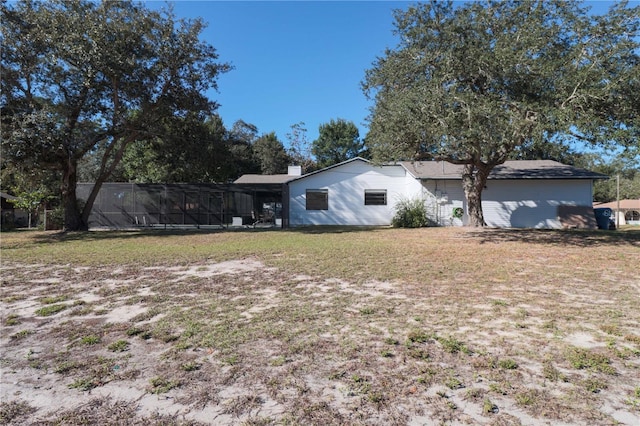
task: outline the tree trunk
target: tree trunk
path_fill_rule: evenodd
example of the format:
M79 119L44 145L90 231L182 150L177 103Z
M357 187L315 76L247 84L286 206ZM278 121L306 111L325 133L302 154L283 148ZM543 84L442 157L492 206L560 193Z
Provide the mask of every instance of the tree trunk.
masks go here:
M101 162L100 173L96 179L93 187L84 204L83 209L80 215L82 222L87 224L87 230L88 228L89 218L92 208L103 183L110 177L117 166L121 161L126 148L132 141L136 139L138 132L133 132L125 138L121 140L119 144L115 141L111 144L105 153ZM108 162L108 155L115 149L111 163Z
M94 203L100 190L104 180L99 178L96 181L84 205L81 215L82 221L88 224L90 214Z
M474 227L482 227L487 226L483 215L482 204L482 192L486 184L487 179L490 172L491 168L485 165L464 164L462 179L463 188L466 199L469 219L469 226Z
M88 231L88 223L82 219L78 204L76 195L77 173L77 160L70 157L64 166L62 179L61 190L62 201L64 210L64 218L63 231Z

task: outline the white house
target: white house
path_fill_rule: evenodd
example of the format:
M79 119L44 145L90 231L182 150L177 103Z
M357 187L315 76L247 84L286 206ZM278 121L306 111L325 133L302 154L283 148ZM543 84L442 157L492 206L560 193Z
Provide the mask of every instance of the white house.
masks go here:
M403 162L387 165L375 165L361 157L354 159L290 180L285 191L285 226L326 225L390 225L397 202L404 199L421 198L424 202L431 220L443 226L460 226L467 223L467 207L462 187L462 167L444 162ZM533 161L509 161L493 170L483 193L483 212L488 226L526 228L561 228L565 226L594 226L592 207L592 185L594 179L603 179L607 176L548 160Z
M288 182L288 226L323 225L390 225L396 204L400 199L423 193L421 183L400 164L376 166L361 158L356 158L327 168L301 176Z

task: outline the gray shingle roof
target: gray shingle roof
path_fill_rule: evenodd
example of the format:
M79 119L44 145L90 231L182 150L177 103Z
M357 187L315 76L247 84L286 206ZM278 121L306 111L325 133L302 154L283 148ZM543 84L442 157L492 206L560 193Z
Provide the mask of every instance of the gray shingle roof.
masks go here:
M608 176L549 160L518 160L516 161L507 161L503 164L495 167L489 176L489 179L606 179ZM463 166L441 161L420 161L412 162L406 161L400 163L410 174L419 179L461 179Z
M244 174L233 183L240 184L283 184L300 176L296 176L287 174L263 175L253 174Z

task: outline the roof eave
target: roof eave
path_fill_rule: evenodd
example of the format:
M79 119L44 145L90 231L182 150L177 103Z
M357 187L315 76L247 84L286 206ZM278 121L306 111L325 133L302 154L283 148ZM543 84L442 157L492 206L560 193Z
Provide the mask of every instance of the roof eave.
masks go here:
M370 161L361 157L355 157L353 158L324 168L299 176L298 176L293 179L286 182L287 184L296 181L306 178L325 171L344 165L356 161L362 161L366 163L371 163Z

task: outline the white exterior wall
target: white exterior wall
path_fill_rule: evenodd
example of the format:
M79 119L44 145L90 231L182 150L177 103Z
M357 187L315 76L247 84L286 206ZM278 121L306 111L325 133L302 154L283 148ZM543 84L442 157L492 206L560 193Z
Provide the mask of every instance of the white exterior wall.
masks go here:
M467 207L461 180L417 180L400 165L376 166L358 159L289 182L289 226L322 225L389 225L395 212L395 205L399 200L423 197L429 218L441 226L461 226L468 223ZM484 217L488 226L506 228L562 228L558 215L558 205L592 206L592 181L587 179L518 179L514 180L489 180L482 195ZM306 210L306 189L328 189L328 210ZM387 190L387 206L364 206L364 190ZM453 209L461 207L465 213L462 219L453 218Z
M362 160L354 160L293 181L289 182L289 226L322 225L389 225L395 212L395 205L399 200L422 195L421 184L414 178L400 165L375 166ZM328 210L306 210L306 189L328 189ZM364 206L364 195L365 189L372 190L387 190L387 206Z
M442 226L461 226L467 223L466 207L466 203L462 187L461 180L426 180L421 183L424 189L425 203L428 215L431 220ZM453 210L458 207L463 209L465 213L462 219L453 218Z
M592 181L587 179L545 180L526 180L489 180L483 194L483 210L485 221L490 227L537 228L563 228L558 218L558 206L562 205L583 206L592 206Z
M489 180L482 194L482 204L485 221L489 227L510 228L561 228L557 210L559 205L592 206L592 180L569 179L565 180ZM443 226L460 226L468 223L467 206L461 180L424 180L423 184L425 191L426 206L431 219ZM453 218L453 209L457 207L462 207L465 213L462 220ZM442 194L446 194L446 202L443 198Z

